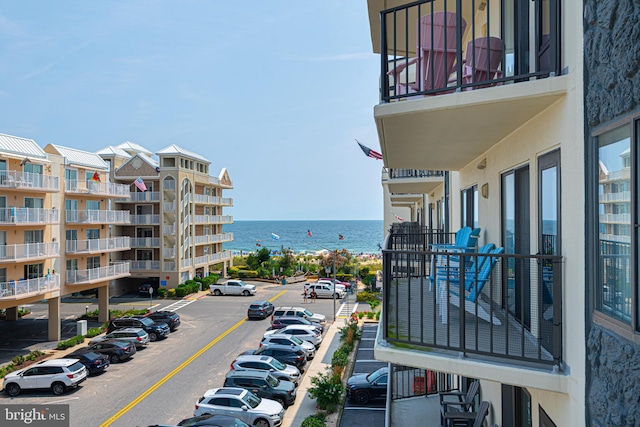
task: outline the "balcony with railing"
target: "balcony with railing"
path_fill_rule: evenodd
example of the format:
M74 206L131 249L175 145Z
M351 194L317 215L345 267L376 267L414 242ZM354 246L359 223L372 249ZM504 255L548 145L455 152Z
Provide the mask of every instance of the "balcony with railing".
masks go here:
M32 208L16 207L9 207L7 208L0 208L0 224L5 225L38 225L59 224L59 211L56 209Z
M163 210L165 213L168 212L175 212L176 210L176 202L174 201L172 202L163 202Z
M207 204L223 206L232 206L233 202L231 198L225 198L217 196L206 195L202 194L194 194L193 199L195 203L200 204Z
M59 257L59 246L58 242L49 242L47 243L42 242L38 243L16 244L0 245L0 262L23 262L41 260L55 257Z
M70 194L94 195L102 197L113 197L117 198L128 197L130 193L130 187L124 184L106 183L90 180L65 180L65 193Z
M130 245L132 248L145 247L160 247L160 237L140 237L138 238L130 238Z
M105 267L99 267L91 269L79 270L66 270L66 284L68 285L97 283L130 276L130 272L129 263L125 262L118 262Z
M220 234L213 234L194 236L194 243L197 245L203 244L218 243L227 242L233 240L233 233L224 233Z
M485 253L469 252L439 252L431 243L448 239L437 234L416 229L411 232L390 232L383 255L383 314L380 334L388 344L376 347L376 356L398 354L406 350L411 352L412 357L422 357L436 369L439 363L440 370L464 375L469 367L447 362L448 358L461 356L471 363L487 363L501 368L487 369L485 375L493 376L492 380L506 380L513 373L513 369L538 369L542 376L532 375L530 382L523 380L526 385L562 392L566 384L556 378L564 375L563 350L562 257L550 255L523 255L496 253L489 256Z
M32 296L45 294L52 291L59 291L60 287L60 276L57 274L49 274L45 276L26 280L24 279L18 281L12 280L0 283L0 299L20 299Z
M149 191L144 192L131 192L126 196L117 200L117 201L121 203L142 202L156 202L160 201L159 192Z
M66 240L66 254L86 254L129 250L131 248L130 241L130 237L126 236L122 236L118 237L98 239L76 240Z
M232 255L231 251L222 251L216 253L203 255L201 256L195 257L194 262L194 266L199 266L207 264L216 263L231 259L232 259Z
M499 1L450 0L443 2L424 0L384 9L389 3L376 0L368 0L370 27L374 53L380 53L381 103L374 108L385 166L433 170L458 170L483 153L568 93L568 77L562 76L560 54L561 36L558 10L553 9L560 2L548 2L540 5L541 18L527 8L515 8L510 4ZM415 156L426 147L430 156Z
M433 170L409 169L390 168L383 171L382 181L387 183L389 190L392 194L428 194L444 182L445 171Z
M59 184L59 178L55 176L46 175L27 172L13 171L4 170L0 172L0 188L4 189L21 191L46 192L52 193L60 191Z
M130 215L130 223L137 225L160 225L160 216L157 214L145 214L143 215Z
M160 271L160 261L154 260L129 260L130 269L133 271Z
M66 213L66 223L97 224L130 224L130 211L100 210L68 210Z

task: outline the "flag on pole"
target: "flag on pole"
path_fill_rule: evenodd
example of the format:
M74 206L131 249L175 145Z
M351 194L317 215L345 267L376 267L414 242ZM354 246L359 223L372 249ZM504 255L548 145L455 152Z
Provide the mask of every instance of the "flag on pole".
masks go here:
M143 192L147 190L147 188L144 182L141 177L138 177L134 182L134 184L139 190Z
M97 182L101 182L99 173L96 170L93 175L91 179L92 181Z
M280 238L280 236L276 235L278 234L272 233L271 234L272 239L277 240L281 239Z
M362 144L356 139L356 141L366 156L379 160L383 158L382 154L367 147Z
M342 234L338 234L338 239L340 240L344 240L344 236Z
M403 218L395 214L394 215L394 216L398 221L403 222L404 220Z
M309 230L307 232L307 236L309 237L313 237L313 233Z

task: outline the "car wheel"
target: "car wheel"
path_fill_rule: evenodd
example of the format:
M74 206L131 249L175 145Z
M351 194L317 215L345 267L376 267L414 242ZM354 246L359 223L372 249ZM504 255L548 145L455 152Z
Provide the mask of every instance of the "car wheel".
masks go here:
M150 341L154 342L155 341L158 339L157 334L153 332L150 332L149 335Z
M370 400L370 396L368 392L364 391L356 391L356 393L354 399L357 404L363 405L367 404Z
M61 395L65 393L66 389L66 387L63 383L59 382L56 382L52 384L51 389L54 395Z
M243 292L243 296L249 296L250 294L250 292L246 290L244 291Z
M254 422L254 426L257 427L270 427L270 425L269 423L266 419L260 418Z
M217 289L215 290L214 291L214 295L219 296L221 295L221 291Z
M119 355L113 354L109 356L110 362L110 363L114 364L120 361Z
M279 397L275 397L272 399L279 403L286 409L288 406L283 398Z
M20 393L21 389L19 385L15 383L9 383L5 388L5 390L9 396L15 397L16 396Z

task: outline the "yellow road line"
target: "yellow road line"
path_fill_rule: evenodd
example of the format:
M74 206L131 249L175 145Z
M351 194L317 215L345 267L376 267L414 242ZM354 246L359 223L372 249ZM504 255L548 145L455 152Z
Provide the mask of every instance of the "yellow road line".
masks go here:
M217 337L200 350L193 355L161 379L139 396L99 426L101 427L105 427L109 426L134 407L167 381L174 376L210 348L245 322L248 320L245 318L240 321ZM283 290L268 301L272 302L284 294L287 290Z

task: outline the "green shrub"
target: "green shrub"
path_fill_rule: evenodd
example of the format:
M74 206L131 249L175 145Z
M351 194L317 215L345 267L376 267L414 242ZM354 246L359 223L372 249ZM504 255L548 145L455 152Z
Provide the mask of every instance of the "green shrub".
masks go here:
M172 298L176 296L176 289L174 288L169 288L167 292L167 296L170 298Z
M167 289L165 288L159 288L158 291L158 298L165 298L167 295Z
M300 427L326 427L325 417L321 414L316 414L318 415L311 415L305 418L302 423Z
M373 319L375 313L373 312L367 312L367 318L369 319Z
M361 311L357 312L357 315L359 319L361 319L365 316L365 312Z
M188 294L188 290L187 287L182 284L175 288L175 296L178 297L183 297L187 295Z
M57 348L59 350L63 350L74 346L80 344L84 342L84 336L80 335L73 337L68 340L64 341L58 343Z
M357 293L356 301L361 302L367 302L372 299L376 299L375 298L372 292L368 291L361 291Z
M238 267L234 266L235 267L230 267L227 271L229 277L233 278L237 278L239 269Z
M216 284L220 277L220 275L211 273L206 277L209 281L207 284L207 285L212 284Z
M348 356L350 352L348 348L341 346L338 350L334 352L331 363L332 367L337 367L344 368L347 364L348 360Z
M258 277L258 272L254 270L239 270L237 274L238 276L238 278L254 278Z
M319 408L331 412L335 411L336 407L341 401L344 390L340 375L319 373L317 376L311 378L312 385L308 390L311 398L316 400Z
M104 330L106 328L98 327L93 327L95 328L90 328L85 336L85 337L90 338L92 338L96 336L101 334Z
M379 322L381 313L379 310L378 312L376 312L375 316L376 320L378 320Z

